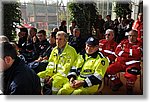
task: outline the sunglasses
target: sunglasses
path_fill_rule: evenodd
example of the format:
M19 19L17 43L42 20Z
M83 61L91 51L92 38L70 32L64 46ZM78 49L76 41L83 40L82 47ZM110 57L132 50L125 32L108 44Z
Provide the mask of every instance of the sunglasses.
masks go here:
M110 36L110 34L105 34L106 37L106 35Z

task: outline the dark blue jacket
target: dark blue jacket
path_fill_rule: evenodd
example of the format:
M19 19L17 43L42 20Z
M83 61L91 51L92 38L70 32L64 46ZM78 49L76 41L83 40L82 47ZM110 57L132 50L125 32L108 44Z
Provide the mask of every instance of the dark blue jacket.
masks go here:
M69 41L68 41L70 46L74 47L77 53L79 53L83 51L85 47L85 41L80 37L78 37L78 38L72 35L69 36Z
M4 89L4 95L37 95L41 94L41 89L40 80L38 76L37 76L33 70L29 69L25 63L21 59L17 57L13 64L8 70L4 71L4 84L3 82L4 86L3 85Z

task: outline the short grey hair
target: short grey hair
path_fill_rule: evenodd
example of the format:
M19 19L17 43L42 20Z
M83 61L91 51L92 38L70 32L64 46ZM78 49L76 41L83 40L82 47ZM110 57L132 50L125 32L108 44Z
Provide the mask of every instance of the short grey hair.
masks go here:
M105 33L106 35L107 32L111 32L113 35L114 37L114 30L111 29L107 29Z
M57 36L65 35L64 36L65 38L68 42L68 34L63 31L58 31L56 35Z

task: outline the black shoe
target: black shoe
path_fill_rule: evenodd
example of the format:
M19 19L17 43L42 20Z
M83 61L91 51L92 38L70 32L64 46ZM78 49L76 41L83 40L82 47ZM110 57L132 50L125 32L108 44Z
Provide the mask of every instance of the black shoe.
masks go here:
M112 87L112 91L118 91L121 86L122 88L123 84L124 83L120 83L118 84L117 84Z

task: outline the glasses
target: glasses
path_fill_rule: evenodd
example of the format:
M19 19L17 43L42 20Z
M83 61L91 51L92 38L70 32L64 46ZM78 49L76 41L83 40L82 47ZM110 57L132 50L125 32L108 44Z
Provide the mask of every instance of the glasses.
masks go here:
M105 34L105 36L108 35L106 36L110 36L110 34Z
M128 35L128 37L136 37L136 35L130 35L132 34Z

